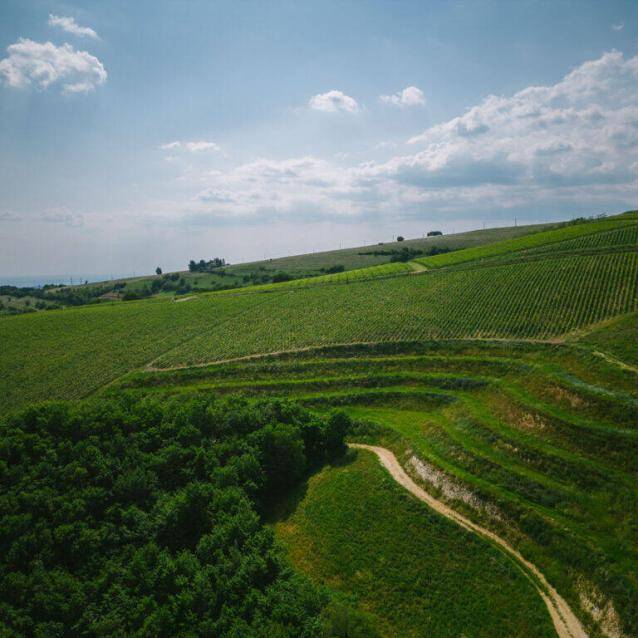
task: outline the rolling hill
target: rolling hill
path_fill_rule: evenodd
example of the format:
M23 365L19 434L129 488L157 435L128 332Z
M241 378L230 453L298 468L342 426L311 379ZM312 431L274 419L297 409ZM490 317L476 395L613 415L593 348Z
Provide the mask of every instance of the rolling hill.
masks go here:
M0 406L5 414L44 399L122 401L129 407L212 399L294 401L325 420L338 408L350 418L347 441L381 446L391 452L420 489L457 514L447 519L407 494L366 450L356 450L319 468L271 507L265 517L294 567L332 600L380 636L587 636L591 638L638 636L638 429L638 215L628 214L548 228L485 231L435 240L455 250L390 264L390 255L352 256L344 272L173 298L162 296L137 301L108 303L0 318ZM287 268L300 274L346 258L339 256L289 258ZM573 613L577 633L560 633L565 616ZM189 441L192 434L187 427L174 440ZM564 600L565 608L551 606L555 599Z

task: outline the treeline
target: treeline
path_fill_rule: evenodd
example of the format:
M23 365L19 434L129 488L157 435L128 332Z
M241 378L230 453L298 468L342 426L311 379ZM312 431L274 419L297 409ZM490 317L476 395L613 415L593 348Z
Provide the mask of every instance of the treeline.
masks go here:
M33 297L44 302L50 302L46 304L46 308L54 308L63 305L76 306L94 302L100 296L114 289L114 285L110 284L98 285L89 285L67 286L61 284L59 285L46 285L40 288L30 287L0 286L0 296L8 296L18 299L26 297ZM35 303L37 309L44 309L45 305Z
M372 635L361 618L327 606L327 595L293 572L260 517L265 508L300 482L309 470L342 453L349 420L342 412L321 418L294 404L275 400L256 402L188 397L165 402L125 398L77 403L51 403L32 407L6 419L0 427L0 472L3 487L0 497L0 634L10 636L114 636L304 637Z
M188 266L188 270L191 272L210 272L218 268L224 267L227 264L224 258L216 257L212 259L207 261L202 259L197 262L191 259Z
M191 284L182 276L177 273L168 273L152 279L138 288L126 289L126 283L116 284L113 288L114 291L118 292L123 290L122 299L126 301L128 300L141 299L162 292L174 292L177 294L186 294L192 290Z

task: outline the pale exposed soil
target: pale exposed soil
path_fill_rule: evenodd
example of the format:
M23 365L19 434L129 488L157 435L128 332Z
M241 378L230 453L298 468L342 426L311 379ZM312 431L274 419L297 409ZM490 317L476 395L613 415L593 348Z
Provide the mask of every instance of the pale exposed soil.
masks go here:
M369 451L377 455L381 463L390 473L394 480L420 500L424 502L437 512L469 531L473 532L491 542L516 560L530 579L538 593L545 603L559 638L588 638L586 631L568 604L550 584L540 570L526 559L505 540L489 530L473 522L444 503L436 499L412 480L405 471L393 453L389 450L383 447L351 443L350 447Z
M420 263L412 261L406 263L412 268L412 272L409 274L415 274L424 272L428 270L428 268L424 265Z

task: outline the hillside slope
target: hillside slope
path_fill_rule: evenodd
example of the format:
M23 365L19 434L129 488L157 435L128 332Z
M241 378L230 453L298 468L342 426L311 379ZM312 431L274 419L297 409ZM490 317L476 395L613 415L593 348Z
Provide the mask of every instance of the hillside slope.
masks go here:
M235 357L335 343L417 340L439 338L555 339L593 323L638 310L638 254L635 244L593 254L547 253L531 259L512 252L506 263L465 262L457 268L445 268L399 276L349 281L347 277L322 285L289 286L248 294L206 294L177 303L166 298L108 304L4 318L0 323L0 339L5 346L0 365L0 400L4 409L39 398L79 398L134 368L151 364L156 367L184 366Z

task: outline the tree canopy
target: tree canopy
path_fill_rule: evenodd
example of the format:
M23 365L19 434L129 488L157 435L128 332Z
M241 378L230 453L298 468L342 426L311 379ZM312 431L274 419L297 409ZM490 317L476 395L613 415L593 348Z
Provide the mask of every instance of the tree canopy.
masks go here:
M64 636L163 636L268 637L341 635L326 628L326 596L292 571L260 517L265 505L298 483L310 468L343 451L343 438L349 419L341 414L321 418L294 404L277 400L252 402L236 399L219 400L190 396L170 400L121 398L37 405L6 418L0 426L0 631L1 635Z

